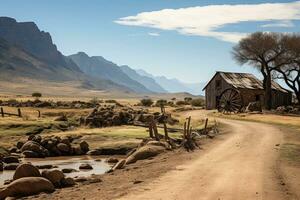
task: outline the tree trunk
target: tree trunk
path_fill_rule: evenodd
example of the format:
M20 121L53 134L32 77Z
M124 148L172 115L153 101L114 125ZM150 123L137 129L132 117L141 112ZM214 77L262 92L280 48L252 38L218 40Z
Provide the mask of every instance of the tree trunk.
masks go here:
M271 75L272 74L268 73L268 76L267 76L265 84L266 84L265 87L265 107L267 110L271 110L272 106L272 84Z

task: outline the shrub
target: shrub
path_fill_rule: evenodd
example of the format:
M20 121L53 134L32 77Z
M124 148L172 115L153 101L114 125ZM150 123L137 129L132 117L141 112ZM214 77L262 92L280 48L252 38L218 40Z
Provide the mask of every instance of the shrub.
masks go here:
M34 92L33 94L32 92L32 97L36 97L37 98L42 97L42 94L39 92Z
M185 101L177 101L176 104L176 105L180 106L183 105L187 105L189 104Z
M153 103L152 99L142 99L140 102L142 106L151 106Z
M195 99L191 100L191 105L194 106L199 107L204 106L204 100L200 98Z
M167 100L161 99L156 101L156 106L160 107L163 106L167 105Z
M185 102L189 102L193 100L192 99L191 97L185 97L184 100Z
M96 107L99 103L100 102L97 97L93 97L89 102L90 103L94 106L92 107Z
M115 100L109 99L111 100L105 100L105 103L119 103Z

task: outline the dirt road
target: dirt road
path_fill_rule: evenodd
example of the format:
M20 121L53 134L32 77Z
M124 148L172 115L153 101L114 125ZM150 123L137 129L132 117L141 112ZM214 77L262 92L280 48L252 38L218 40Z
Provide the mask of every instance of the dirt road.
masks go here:
M178 167L162 176L157 180L144 186L137 187L135 191L121 198L122 199L139 199L144 200L148 199L155 200L159 199L166 200L191 200L189 199L222 200L246 200L259 199L282 200L291 198L285 193L284 186L281 182L278 170L278 158L279 154L278 145L283 141L283 133L278 129L273 126L259 123L238 121L222 120L222 122L230 126L232 134L219 144L209 149L205 150L206 152L198 158Z

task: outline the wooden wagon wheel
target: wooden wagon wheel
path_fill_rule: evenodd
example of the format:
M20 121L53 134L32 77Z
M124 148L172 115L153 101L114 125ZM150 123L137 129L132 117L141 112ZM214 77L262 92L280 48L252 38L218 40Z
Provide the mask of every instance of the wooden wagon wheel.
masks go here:
M238 112L242 109L243 105L243 101L239 91L235 89L231 88L225 90L221 93L218 108L219 112L227 113L234 112Z

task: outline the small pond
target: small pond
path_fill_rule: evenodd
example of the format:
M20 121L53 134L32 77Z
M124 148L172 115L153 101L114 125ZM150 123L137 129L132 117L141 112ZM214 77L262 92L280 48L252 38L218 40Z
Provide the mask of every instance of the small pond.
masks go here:
M103 174L108 170L111 168L111 164L105 162L105 158L101 157L93 156L94 157L88 156L82 156L74 157L76 156L72 157L50 157L41 159L35 158L25 158L21 161L24 163L29 162L33 164L34 165L51 165L56 166L58 167L54 169L58 169L61 170L65 168L70 168L78 170L78 172L74 172L66 174L65 173L66 177L85 176L89 176L93 174ZM12 171L6 170L2 172L0 172L0 186L3 185L4 181L12 178L15 171ZM84 163L90 164L93 168L92 170L79 170L79 166Z

